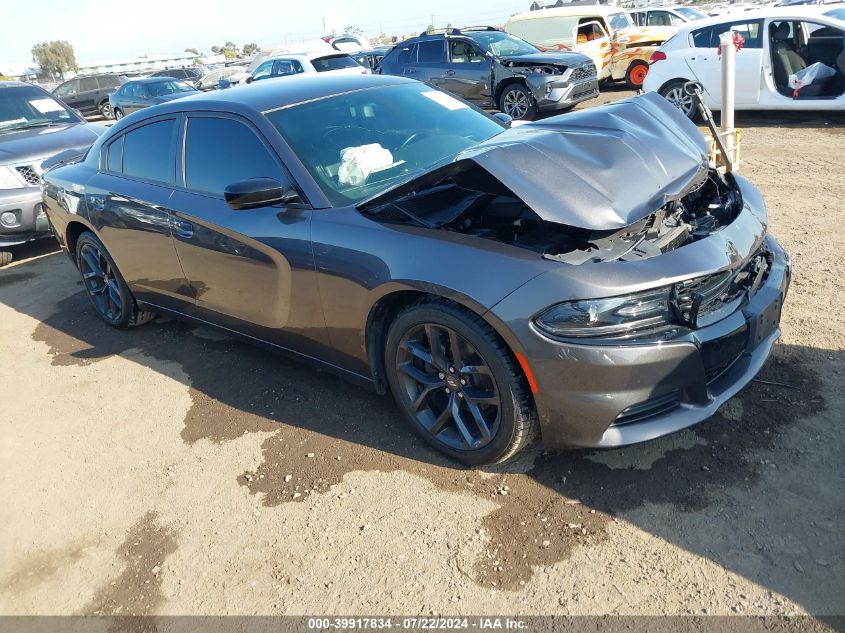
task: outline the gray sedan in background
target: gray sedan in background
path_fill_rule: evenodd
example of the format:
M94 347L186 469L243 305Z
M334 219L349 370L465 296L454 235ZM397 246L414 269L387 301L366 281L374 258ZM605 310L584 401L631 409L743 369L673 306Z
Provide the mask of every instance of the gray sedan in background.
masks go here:
M148 107L193 94L198 92L195 88L180 80L170 77L150 77L126 82L117 90L108 97L115 120L136 111Z
M373 75L314 75L208 93L160 105L114 125L81 161L46 171L43 198L56 237L79 269L93 308L104 321L116 327L139 325L161 313L216 326L339 374L380 393L391 391L406 421L441 452L470 465L507 460L539 433L547 447L613 447L649 440L705 420L758 373L780 333L779 319L790 276L789 257L767 230L766 208L758 191L743 178L709 169L704 139L694 125L660 96L647 95L514 128L451 95L407 78Z

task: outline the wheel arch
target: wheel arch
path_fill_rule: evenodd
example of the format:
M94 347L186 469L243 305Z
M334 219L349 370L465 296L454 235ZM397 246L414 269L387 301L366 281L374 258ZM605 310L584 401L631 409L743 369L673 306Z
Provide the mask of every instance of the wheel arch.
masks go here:
M535 383L530 368L526 362L523 347L505 323L496 317L494 313L465 295L446 289L432 288L430 283L425 287L407 286L403 288L393 288L383 293L373 304L369 312L365 328L365 344L368 361L377 393L383 394L387 393L386 369L384 363L384 350L390 325L403 309L421 300L445 301L470 312L485 321L511 354L530 395L532 406L537 407L534 401Z
M533 91L532 91L525 78L520 76L512 76L506 78L499 82L493 96L494 100L494 104L498 109L500 96L508 86L515 83L521 85L527 89L532 99L534 99Z
M64 239L68 255L76 266L76 246L80 235L85 231L89 231L101 239L97 232L92 226L77 217L66 224L64 231Z

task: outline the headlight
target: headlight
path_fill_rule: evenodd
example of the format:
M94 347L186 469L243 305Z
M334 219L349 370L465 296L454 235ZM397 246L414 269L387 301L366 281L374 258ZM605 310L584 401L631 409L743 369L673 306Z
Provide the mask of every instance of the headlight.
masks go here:
M571 301L554 305L539 314L534 321L538 328L544 332L556 337L608 337L625 335L644 330L657 328L674 322L674 317L670 307L671 286L634 294L600 299Z
M14 189L27 187L27 185L17 174L12 167L5 165L0 165L0 189Z

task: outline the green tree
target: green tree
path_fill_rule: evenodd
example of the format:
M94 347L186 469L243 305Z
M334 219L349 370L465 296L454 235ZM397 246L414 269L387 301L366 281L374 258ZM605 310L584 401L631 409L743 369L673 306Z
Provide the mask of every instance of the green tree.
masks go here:
M33 61L37 63L41 69L43 73L47 74L55 81L57 74L62 80L66 71L76 71L78 67L76 61L73 48L66 40L58 40L34 45L32 49L32 55Z
M187 48L186 47L185 52L194 54L196 56L200 56L200 52L195 48Z
M252 42L244 44L242 49L244 56L251 57L260 50L257 44Z
M211 47L211 51L214 55L218 55L222 53L222 51L221 47L215 45Z
M434 33L435 29L435 28L433 24L429 24L426 30L427 35L428 34L430 34Z

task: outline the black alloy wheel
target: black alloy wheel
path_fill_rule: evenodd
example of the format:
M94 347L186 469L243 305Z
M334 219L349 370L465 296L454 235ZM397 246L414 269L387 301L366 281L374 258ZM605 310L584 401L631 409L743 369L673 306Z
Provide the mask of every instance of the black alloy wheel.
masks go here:
M84 287L99 317L110 325L117 327L131 327L145 323L156 317L154 313L139 310L129 289L101 241L92 232L85 232L78 238L76 247L77 263L83 282Z
M498 429L501 411L501 400L489 367L475 348L462 336L450 328L435 323L425 323L407 332L401 340L396 360L396 371L401 374L400 381L413 413L422 427L436 440L455 450L471 450L481 448L490 443Z
M425 300L406 309L394 320L388 333L385 360L390 387L405 417L416 431L435 447L452 458L473 465L504 461L531 441L536 431L536 417L527 385L510 352L489 325L473 313L443 300Z

